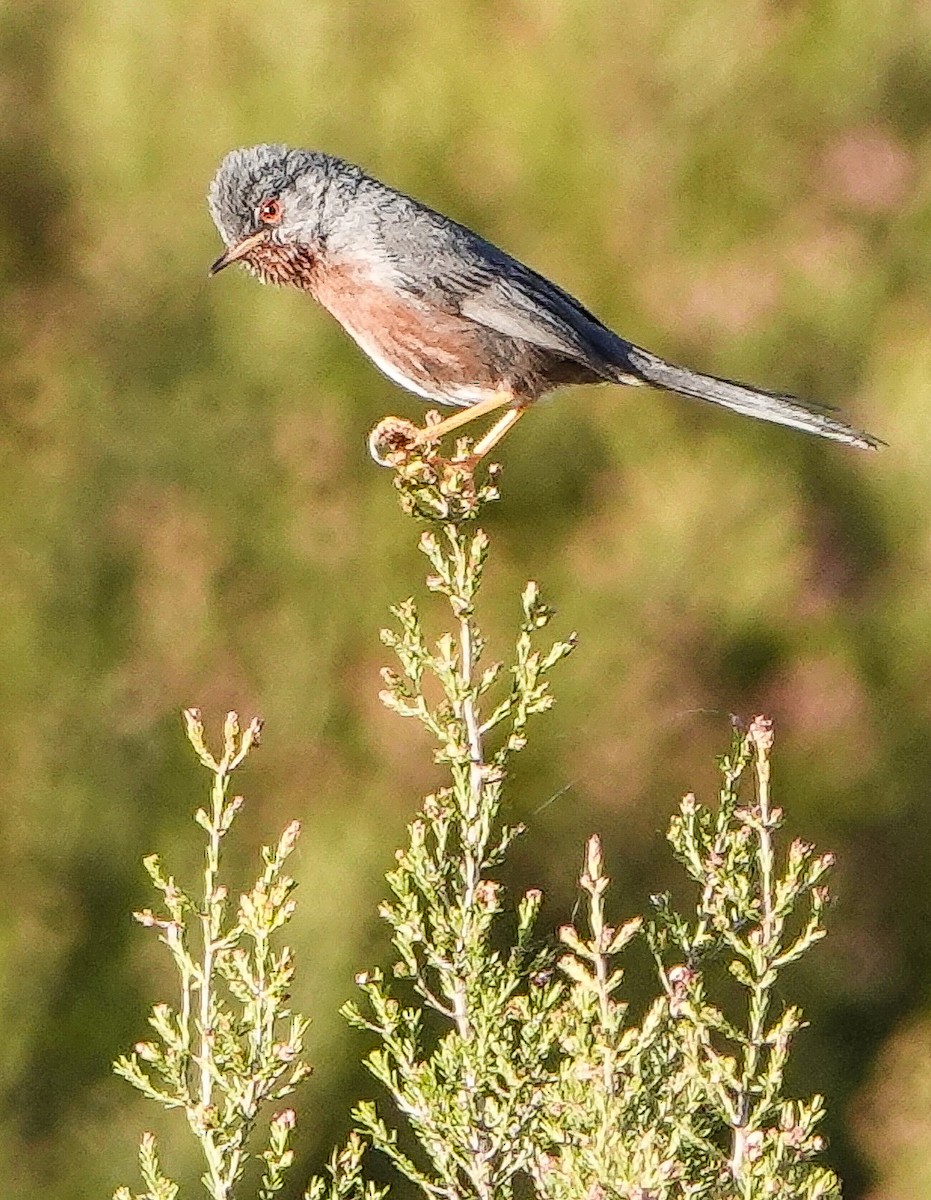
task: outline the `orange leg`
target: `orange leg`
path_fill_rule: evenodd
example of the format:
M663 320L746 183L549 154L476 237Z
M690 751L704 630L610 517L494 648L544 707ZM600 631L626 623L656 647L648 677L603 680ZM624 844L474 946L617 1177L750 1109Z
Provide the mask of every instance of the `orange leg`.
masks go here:
M475 445L472 452L469 456L469 463L474 465L490 451L497 444L524 413L527 409L523 407L518 408L512 407L498 419L495 423Z
M508 390L501 390L484 400L465 408L437 424L420 429L411 444L415 446L438 440L453 430L513 402L515 396ZM523 410L513 409L518 413Z

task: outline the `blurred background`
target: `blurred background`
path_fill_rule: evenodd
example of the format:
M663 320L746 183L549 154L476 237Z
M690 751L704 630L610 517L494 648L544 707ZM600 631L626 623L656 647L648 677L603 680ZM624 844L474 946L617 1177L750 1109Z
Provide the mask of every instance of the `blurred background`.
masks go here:
M663 830L683 791L712 799L732 713L776 719L778 790L790 831L838 854L830 937L790 978L812 1024L799 1043L793 1087L827 1093L831 1164L843 1173L848 1198L906 1200L931 1190L931 471L931 7L916 0L689 0L623 5L610 0L355 1L9 0L0 7L0 421L0 611L2 918L0 1176L9 1199L93 1197L136 1179L135 1142L144 1127L165 1138L165 1165L196 1193L199 1170L180 1128L109 1073L110 1060L145 1034L148 1005L174 992L165 961L128 914L150 900L139 859L155 849L178 874L193 878L201 850L190 818L207 782L183 739L179 709L195 703L215 731L228 707L266 718L265 744L242 779L241 874L291 817L301 816L298 1003L314 1016L309 1052L317 1071L300 1098L302 1180L344 1129L351 1100L375 1090L355 1065L362 1045L335 1015L357 972L387 954L375 909L406 822L438 777L420 733L377 703L386 607L420 587L415 527L399 514L389 476L367 458L366 432L387 411L419 420L423 406L388 383L304 295L263 288L241 271L206 280L219 246L203 197L218 161L230 147L275 139L338 153L476 228L571 290L625 335L693 366L832 403L890 445L872 456L660 394L605 388L569 392L539 406L507 441L483 618L494 650L507 654L524 579L535 578L582 645L554 681L559 706L539 723L510 791L509 816L531 825L513 864L514 883L544 887L552 924L569 914L585 835L605 838L620 917L674 879Z

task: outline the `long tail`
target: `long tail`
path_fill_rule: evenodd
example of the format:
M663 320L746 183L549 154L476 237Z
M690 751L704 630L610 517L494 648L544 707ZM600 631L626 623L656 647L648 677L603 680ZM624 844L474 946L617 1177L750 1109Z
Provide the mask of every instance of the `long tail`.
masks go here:
M702 374L671 363L637 346L627 344L623 371L628 378L631 374L649 385L713 403L757 419L788 426L823 437L866 449L876 449L884 445L882 441L851 426L821 406L806 403L792 396L768 391L737 382Z

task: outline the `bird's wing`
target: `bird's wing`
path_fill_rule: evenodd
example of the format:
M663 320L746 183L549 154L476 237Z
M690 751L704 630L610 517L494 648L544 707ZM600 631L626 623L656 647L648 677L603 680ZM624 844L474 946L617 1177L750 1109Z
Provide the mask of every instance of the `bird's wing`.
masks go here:
M571 295L503 251L463 227L442 218L442 230L429 259L399 264L404 286L419 297L507 336L516 338L589 365L596 371L623 361L628 344L612 332ZM435 214L423 214L432 225ZM431 228L429 235L439 231Z
M604 325L567 292L521 264L513 262L506 272L492 276L484 287L469 291L460 302L460 310L463 315L508 336L515 337L583 363L600 373L609 365L620 365L626 357L627 344Z

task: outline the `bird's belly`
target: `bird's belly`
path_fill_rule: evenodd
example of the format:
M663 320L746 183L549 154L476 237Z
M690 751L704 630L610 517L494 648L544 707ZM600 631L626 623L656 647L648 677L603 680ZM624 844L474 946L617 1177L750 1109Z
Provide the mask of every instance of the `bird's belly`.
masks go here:
M316 297L382 372L398 385L426 399L449 405L468 407L499 391L507 383L507 362L498 360L497 335L469 320L391 293L388 289L358 280L347 272L328 269L313 291Z
M470 372L457 354L449 355L422 341L394 336L394 330L385 338L380 330L373 336L371 329L362 329L347 322L342 322L344 329L377 367L393 382L419 396L445 405L468 406L479 402L499 390L489 375L486 383L477 382L480 371Z

